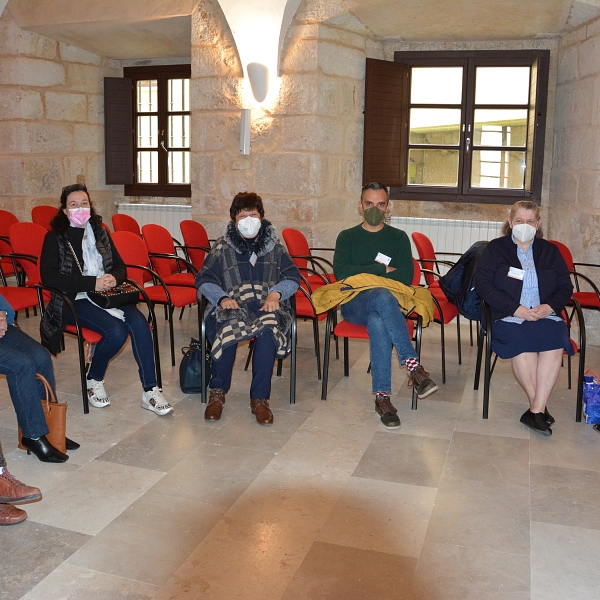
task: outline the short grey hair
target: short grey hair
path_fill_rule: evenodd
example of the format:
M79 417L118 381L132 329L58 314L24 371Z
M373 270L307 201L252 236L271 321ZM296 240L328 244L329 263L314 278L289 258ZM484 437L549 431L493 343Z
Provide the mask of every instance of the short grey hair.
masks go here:
M387 186L379 182L372 182L367 184L362 187L361 195L360 199L362 200L367 190L373 190L377 191L382 190L386 193L386 198L389 202L389 192Z

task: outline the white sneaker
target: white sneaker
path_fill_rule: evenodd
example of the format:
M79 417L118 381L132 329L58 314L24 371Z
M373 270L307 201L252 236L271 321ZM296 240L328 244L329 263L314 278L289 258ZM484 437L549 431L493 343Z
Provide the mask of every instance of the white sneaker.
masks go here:
M87 380L88 390L87 388L89 402L93 407L100 408L106 407L110 405L110 401L106 393L104 386L104 380L97 381L97 380L91 379Z
M143 391L141 407L145 409L150 410L161 416L166 415L174 411L170 405L164 398L162 394L162 390L156 386L150 391Z

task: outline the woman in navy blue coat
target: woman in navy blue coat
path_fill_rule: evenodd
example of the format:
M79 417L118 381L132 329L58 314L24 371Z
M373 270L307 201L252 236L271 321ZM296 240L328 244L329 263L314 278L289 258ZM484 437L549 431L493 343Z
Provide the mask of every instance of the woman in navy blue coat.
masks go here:
M476 290L479 296L489 304L492 318L492 349L501 358L511 358L515 376L527 394L530 407L521 417L521 423L545 435L551 435L554 420L546 408L547 401L557 379L564 351L573 355L566 325L561 314L570 299L573 290L568 269L557 247L543 238L539 208L533 201L518 201L513 207L502 231L504 235L490 242L479 260L476 277Z

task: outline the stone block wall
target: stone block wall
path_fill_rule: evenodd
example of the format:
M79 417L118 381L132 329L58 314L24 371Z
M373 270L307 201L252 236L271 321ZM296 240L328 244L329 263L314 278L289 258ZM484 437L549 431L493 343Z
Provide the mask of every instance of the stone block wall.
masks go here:
M344 23L326 24L320 22L322 15L310 11L313 3L307 2L295 18L288 32L281 57L281 77L279 95L272 105L252 110L251 152L249 156L241 156L239 150L240 110L249 107L243 87L242 71L231 34L216 2L205 0L199 5L192 22L192 128L192 215L206 225L211 237L222 234L228 218L228 209L234 194L244 190L255 191L263 197L267 216L279 230L290 225L305 232L311 245L332 246L339 230L359 221L356 205L361 185L362 163L362 135L365 56L381 56L381 44L371 40L362 26L348 18Z
M62 187L75 182L85 182L100 214L108 219L115 211L114 203L117 187L104 185L103 76L121 76L120 63L18 28L9 11L5 8L0 22L0 207L15 213L20 220L31 221L31 207L43 204L57 205Z

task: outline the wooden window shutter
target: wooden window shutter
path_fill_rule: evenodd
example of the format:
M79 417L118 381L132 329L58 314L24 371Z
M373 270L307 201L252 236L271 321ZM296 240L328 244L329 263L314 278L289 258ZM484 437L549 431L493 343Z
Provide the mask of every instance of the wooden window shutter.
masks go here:
M408 64L371 59L366 60L363 166L363 184L375 181L391 186L404 185L405 173L405 150L403 146L407 121L407 104Z
M105 162L106 184L134 184L133 135L133 95L132 78L118 78L106 77L104 81L105 144Z

